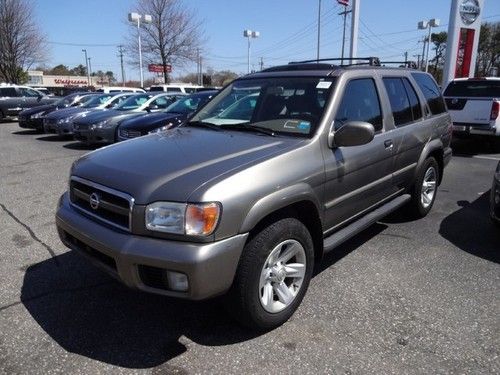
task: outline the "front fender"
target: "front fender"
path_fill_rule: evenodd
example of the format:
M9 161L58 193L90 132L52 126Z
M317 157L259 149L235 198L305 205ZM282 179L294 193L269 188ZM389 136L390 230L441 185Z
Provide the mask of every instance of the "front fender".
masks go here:
M260 199L251 207L242 224L240 229L240 233L245 233L251 230L265 217L277 211L295 203L307 201L312 202L316 208L317 212L320 213L320 207L319 200L311 186L305 183L301 183L291 186L285 187L266 196ZM319 214L320 218L323 215Z

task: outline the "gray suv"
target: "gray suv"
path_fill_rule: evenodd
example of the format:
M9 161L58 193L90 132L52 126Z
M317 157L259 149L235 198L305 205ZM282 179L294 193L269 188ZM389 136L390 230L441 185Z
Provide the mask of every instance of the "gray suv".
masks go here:
M26 86L8 85L0 85L0 121L6 118L13 117L17 117L22 110L34 107L53 103L59 99L57 98L51 98L36 90Z
M87 154L75 162L71 171L69 191L60 198L56 218L59 235L65 245L85 255L98 266L129 286L148 292L196 300L224 294L228 309L241 323L254 328L269 329L284 323L298 307L309 285L314 265L322 256L389 213L404 205L417 217L424 217L431 209L445 168L451 157L451 122L438 87L430 75L415 70L377 66L377 59L369 59L369 65L339 66L321 62L301 62L272 68L234 80L181 126L168 131L142 137Z

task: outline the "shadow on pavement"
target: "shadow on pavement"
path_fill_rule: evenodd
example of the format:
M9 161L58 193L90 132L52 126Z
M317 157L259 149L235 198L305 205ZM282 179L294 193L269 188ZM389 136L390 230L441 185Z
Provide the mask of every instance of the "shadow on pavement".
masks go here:
M461 208L449 215L441 222L439 231L440 235L464 251L471 254L496 263L500 263L500 231L489 218L489 191L482 194L479 198L472 202L464 201L458 201L457 204Z
M181 354L188 349L178 339L183 336L202 345L218 346L231 344L255 338L257 334L243 329L230 319L223 309L219 298L203 302L192 302L168 298L130 290L96 268L78 255L71 251L31 266L26 271L20 300L38 324L62 347L67 351L107 363L128 368L149 368L158 366Z
M61 136L53 134L51 135L46 135L41 137L35 138L40 141L53 142L58 142L67 141L71 139L69 136Z
M99 270L73 251L69 252L30 266L26 270L20 300L34 319L51 338L67 351L117 366L140 369L161 366L165 370L169 369L168 361L186 351L182 336L201 345L210 346L228 345L249 340L261 334L242 328L223 310L221 298L200 302L191 302L143 293L129 289ZM328 254L318 266L315 275L320 273L384 230L388 226L375 224Z
M65 148L73 150L94 150L98 148L102 147L102 145L88 145L81 142L74 142L63 145L64 149Z
M454 139L451 146L453 150L453 155L458 156L464 156L464 157L477 155L480 154L486 155L491 154L496 154L500 153L500 142L494 137L475 137L467 139Z
M19 135L37 135L42 133L44 133L40 131L35 129L28 129L26 130L22 130L13 132L10 134Z

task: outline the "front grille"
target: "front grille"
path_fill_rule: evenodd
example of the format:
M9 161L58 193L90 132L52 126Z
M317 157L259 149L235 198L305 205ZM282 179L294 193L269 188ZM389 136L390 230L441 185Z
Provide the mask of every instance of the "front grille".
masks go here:
M134 138L142 136L142 135L141 131L135 130L119 129L119 136L122 138Z
M93 217L124 230L131 231L131 214L133 207L133 198L127 194L106 187L74 176L72 176L70 186L70 198L72 205Z
M63 236L64 240L68 243L74 248L79 251L98 261L111 269L116 272L117 268L115 260L111 257L105 254L86 244L78 239L67 232L63 230Z

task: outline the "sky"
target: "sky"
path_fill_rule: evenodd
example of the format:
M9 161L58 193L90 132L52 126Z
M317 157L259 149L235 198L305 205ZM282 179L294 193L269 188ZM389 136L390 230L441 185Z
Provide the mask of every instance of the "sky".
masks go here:
M208 40L202 55L204 69L229 70L242 74L247 71L247 40L243 36L243 29L259 30L260 37L251 41L251 64L253 69L258 69L261 58L265 67L287 63L293 61L316 58L317 40L318 0L180 0L202 21L204 34ZM120 78L120 62L116 46L123 44L128 33L127 13L134 10L135 0L35 0L35 16L48 41L48 67L62 64L72 67L86 63L82 49L86 49L91 60L92 70L114 71L115 77ZM360 21L358 47L358 56L377 56L384 60L404 60L404 52L408 52L409 60L422 52L422 39L427 31L417 29L418 21L439 18L442 24L432 32L447 31L451 0L360 0ZM322 0L320 58L339 57L341 53L343 19L338 13L344 9L335 0ZM483 0L482 21L500 22L500 0ZM173 76L178 77L196 71L196 63L182 67L173 66ZM138 69L125 65L126 79L139 79ZM348 53L350 20L347 16L346 56ZM145 69L145 78L151 78L152 74Z

